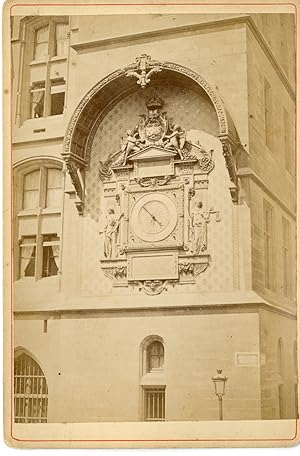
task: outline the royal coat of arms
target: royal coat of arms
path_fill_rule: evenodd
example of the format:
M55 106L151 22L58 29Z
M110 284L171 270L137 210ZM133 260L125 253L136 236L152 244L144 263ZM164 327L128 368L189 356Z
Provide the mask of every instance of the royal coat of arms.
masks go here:
M163 101L159 98L153 97L146 102L146 106L148 110L148 116L144 115L141 115L143 121L138 125L138 130L141 141L145 146L154 144L159 145L163 145L163 139L166 134L168 130L168 121L165 115L165 113L161 113L161 109L163 105Z

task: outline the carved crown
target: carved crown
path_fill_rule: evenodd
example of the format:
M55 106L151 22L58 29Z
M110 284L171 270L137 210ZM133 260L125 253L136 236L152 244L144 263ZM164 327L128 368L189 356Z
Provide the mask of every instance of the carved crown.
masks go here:
M162 108L164 104L164 101L160 98L155 96L153 97L152 97L146 101L146 106L148 109L151 108Z

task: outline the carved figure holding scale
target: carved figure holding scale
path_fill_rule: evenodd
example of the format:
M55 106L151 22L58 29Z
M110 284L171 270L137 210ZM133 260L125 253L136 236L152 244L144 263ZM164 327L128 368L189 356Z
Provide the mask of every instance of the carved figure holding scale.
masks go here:
M190 213L191 243L191 252L194 254L199 254L207 249L207 224L209 221L210 212L207 213L202 210L203 205L201 201L196 201L194 210Z

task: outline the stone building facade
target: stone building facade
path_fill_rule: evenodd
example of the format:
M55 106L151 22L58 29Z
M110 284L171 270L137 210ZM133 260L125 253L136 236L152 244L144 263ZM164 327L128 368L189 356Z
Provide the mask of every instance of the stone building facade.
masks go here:
M289 14L237 14L151 15L129 16L60 16L14 17L12 23L13 96L14 266L15 422L79 422L156 420L185 421L218 419L218 405L211 377L221 368L227 377L224 401L224 419L235 420L292 418L297 416L297 374L295 266L296 241L295 158L295 111L294 16Z

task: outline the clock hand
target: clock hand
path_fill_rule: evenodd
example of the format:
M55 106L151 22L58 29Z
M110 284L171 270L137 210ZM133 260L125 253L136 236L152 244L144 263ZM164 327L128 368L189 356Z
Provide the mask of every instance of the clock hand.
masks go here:
M147 209L145 208L147 207L143 206L142 207L151 217L153 221L157 222L160 226L161 228L162 224L162 223L158 221L154 215Z

